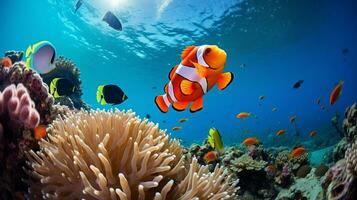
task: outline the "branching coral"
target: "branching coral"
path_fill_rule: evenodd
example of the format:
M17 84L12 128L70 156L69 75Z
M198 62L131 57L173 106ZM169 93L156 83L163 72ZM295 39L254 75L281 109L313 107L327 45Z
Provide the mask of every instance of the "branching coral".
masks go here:
M48 73L44 74L41 74L42 77L44 81L47 85L50 85L51 81L55 78L65 78L67 79L74 84L75 88L75 89L74 93L69 96L64 97L56 99L56 103L60 103L61 105L65 105L71 108L73 106L78 109L89 109L89 106L82 101L81 97L83 94L81 86L80 73L79 69L77 67L74 62L61 56L55 60L55 65L56 67Z
M40 145L42 150L36 153L32 151L28 154L30 168L33 170L31 174L35 181L40 180L41 184L36 183L31 187L32 195L49 199L153 199L157 200L172 199L230 199L234 198L235 187L229 184L229 177L224 173L222 168L216 167L213 173L209 172L207 167L200 167L194 157L188 171L184 170L185 162L180 145L177 140L170 140L169 136L156 125L146 120L142 121L131 111L125 112L114 111L114 112L97 111L89 112L81 111L75 114L69 114L63 119L55 120L50 129L49 141L41 140Z

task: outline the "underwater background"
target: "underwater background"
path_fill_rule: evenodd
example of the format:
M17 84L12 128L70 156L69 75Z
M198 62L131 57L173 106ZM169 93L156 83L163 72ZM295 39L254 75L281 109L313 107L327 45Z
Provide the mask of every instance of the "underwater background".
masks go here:
M312 140L309 135L310 131L317 130L319 134L313 140L324 140L339 136L331 125L330 119L338 112L342 115L346 107L356 101L357 81L357 52L355 48L357 43L357 5L355 1L326 1L308 0L304 1L282 0L257 1L249 0L202 1L176 0L127 0L88 0L75 14L74 9L75 1L45 0L38 1L15 0L2 2L1 20L2 24L0 53L12 49L25 51L27 46L41 40L47 40L54 44L58 55L64 55L74 61L80 70L83 90L83 100L93 108L103 108L96 100L96 91L99 84L118 84L130 99L117 106L104 106L104 108L132 109L143 118L149 113L152 121L160 123L160 127L168 130L175 137L182 139L184 145L189 145L194 142L199 143L206 138L209 128L216 127L220 132L226 145L241 143L244 138L251 136L259 138L266 146L279 145L293 145L300 141ZM180 54L187 45L215 44L226 51L228 56L225 71L234 72L235 78L231 85L223 92L215 88L204 97L204 107L202 111L193 114L188 111L178 112L171 110L165 114L159 111L154 102L155 96L162 94L170 69L180 62ZM109 10L116 14L123 24L123 31L118 32L102 22L102 16ZM342 94L338 102L331 107L328 102L329 94L340 79L345 81ZM171 131L172 127L177 126L179 118L189 118L180 131ZM254 117L242 120L235 117L240 112L250 112ZM277 140L272 137L278 129L288 129L287 133ZM299 89L293 89L293 84L300 79L305 81ZM321 104L328 108L323 110L315 103L317 98L321 98ZM296 116L296 124L289 123L290 116ZM265 96L264 102L257 99L261 95ZM271 112L274 107L278 108L278 112ZM349 53L341 52L347 48Z
M302 0L226 0L222 1L202 0L13 0L0 2L2 25L0 43L1 62L0 67L0 200L51 199L71 200L76 199L96 199L215 200L219 199L242 200L357 200L357 194L357 17L357 2L352 0L332 1ZM217 67L206 78L208 88L213 80L218 85L204 95L203 109L193 113L189 109L179 112L172 107L165 113L164 90L164 85L169 82L170 69L181 62L181 53L191 45L197 46L181 64L191 61L197 71L183 67L174 72L182 76L182 69L189 71L186 75L201 80L205 73L204 63ZM175 75L172 81L175 96L183 105L187 98L195 99L199 90ZM235 76L231 83L229 73L217 73L225 55L215 46L203 47L203 45L216 45L227 53L224 72L232 72ZM199 51L205 48L200 61ZM225 84L230 85L223 90L218 90ZM190 89L196 92L187 97Z

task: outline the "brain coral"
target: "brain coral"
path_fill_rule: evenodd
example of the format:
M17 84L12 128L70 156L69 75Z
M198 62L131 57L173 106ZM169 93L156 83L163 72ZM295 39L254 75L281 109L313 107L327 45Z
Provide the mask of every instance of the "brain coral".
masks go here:
M39 195L46 199L153 199L157 200L172 199L233 199L235 191L234 185L228 184L231 180L221 168L217 167L211 174L206 167L201 167L194 158L189 166L189 170L185 170L186 162L182 154L182 150L177 140L170 140L169 136L156 125L146 120L141 120L131 111L124 112L116 111L107 112L103 111L95 111L89 112L81 111L75 114L70 112L66 117L55 120L49 130L49 141L43 140L40 143L41 150L36 153L32 151L28 154L33 181L40 180L40 184L35 181L30 190L32 196L39 199Z

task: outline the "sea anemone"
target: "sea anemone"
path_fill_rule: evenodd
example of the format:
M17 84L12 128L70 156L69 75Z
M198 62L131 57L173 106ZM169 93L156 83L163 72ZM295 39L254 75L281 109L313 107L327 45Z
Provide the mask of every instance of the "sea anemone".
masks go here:
M185 158L182 153L182 148L177 140L170 140L169 136L156 125L146 119L142 121L131 111L124 112L116 111L105 112L97 110L91 112L83 111L68 114L66 117L55 120L49 129L48 141L44 140L40 142L41 151L37 152L30 151L28 155L30 169L29 173L34 177L29 182L33 182L30 192L34 198L55 199L149 199L161 200L168 199L233 199L236 189L234 184L230 184L230 178L218 165L211 174L207 166L203 167L197 163L197 159L193 158L187 171Z

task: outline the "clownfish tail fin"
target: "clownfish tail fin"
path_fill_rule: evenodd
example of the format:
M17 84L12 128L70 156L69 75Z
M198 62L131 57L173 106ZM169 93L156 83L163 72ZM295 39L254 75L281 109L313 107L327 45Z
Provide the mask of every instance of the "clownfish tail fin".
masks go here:
M160 95L155 97L155 103L161 112L165 113L168 112L168 109L171 103L168 100L166 94L164 95Z

